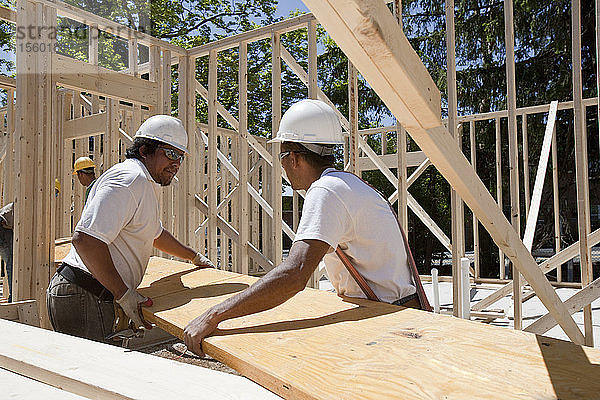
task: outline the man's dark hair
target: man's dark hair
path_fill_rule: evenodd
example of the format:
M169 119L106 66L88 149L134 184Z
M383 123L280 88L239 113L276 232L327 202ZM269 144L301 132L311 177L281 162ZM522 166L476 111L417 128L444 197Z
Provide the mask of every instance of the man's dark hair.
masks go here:
M296 142L283 142L282 144L281 151L291 151L300 153L311 167L316 168L316 169L333 167L335 162L335 158L333 154L326 156L321 156L316 153L309 150L300 143Z
M78 171L79 172L86 174L94 175L95 173L94 167L88 167L90 168L85 168Z
M137 159L142 160L142 158L139 151L142 146L146 146L146 152L149 154L153 154L157 149L161 143L155 140L147 138L138 137L134 139L134 140L131 146L126 149L126 158L133 158Z

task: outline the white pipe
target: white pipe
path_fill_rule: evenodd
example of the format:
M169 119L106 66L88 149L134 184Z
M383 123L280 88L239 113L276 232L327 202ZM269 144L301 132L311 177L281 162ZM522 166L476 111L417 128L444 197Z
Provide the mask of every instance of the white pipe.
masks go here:
M438 272L437 268L432 268L431 270L432 284L433 291L434 309L434 313L440 314L440 311L439 291Z
M461 258L461 276L462 308L461 317L464 319L470 319L470 289L469 272L470 262L468 258Z

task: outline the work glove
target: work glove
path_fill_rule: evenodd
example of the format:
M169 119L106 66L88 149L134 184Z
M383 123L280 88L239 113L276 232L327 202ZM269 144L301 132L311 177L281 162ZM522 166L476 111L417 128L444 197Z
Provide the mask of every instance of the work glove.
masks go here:
M209 259L199 252L197 252L195 256L192 260L192 263L197 266L206 267L210 267L215 268L214 264L212 263L210 259Z
M143 319L141 308L142 305L148 307L152 306L152 299L143 296L133 289L129 288L125 294L120 299L116 300L126 314L131 320L134 326L133 328L136 329L143 327L150 330L153 327Z

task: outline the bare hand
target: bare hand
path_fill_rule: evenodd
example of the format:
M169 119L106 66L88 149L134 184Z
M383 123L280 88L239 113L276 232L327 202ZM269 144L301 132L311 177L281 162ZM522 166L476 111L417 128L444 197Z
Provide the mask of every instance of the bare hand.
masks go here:
M211 315L215 315L210 310L191 321L184 329L184 342L187 348L199 356L204 357L205 355L202 349L202 340L211 334L216 328L219 322Z

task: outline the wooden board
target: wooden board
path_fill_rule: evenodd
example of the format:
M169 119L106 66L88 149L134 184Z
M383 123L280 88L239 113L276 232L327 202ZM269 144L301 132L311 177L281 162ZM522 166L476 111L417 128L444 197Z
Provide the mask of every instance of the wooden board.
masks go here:
M7 399L33 399L56 400L65 400L86 399L86 397L79 396L71 393L20 375L10 371L0 368L0 397Z
M95 65L90 64L64 56L56 54L53 58L54 77L58 84L76 90L85 91L94 94L107 96L130 102L139 103L150 106L157 107L157 100L158 84L154 82L148 81Z
M330 292L306 289L286 303L268 311L223 322L217 335L205 340L204 348L207 353L231 366L246 376L285 398L345 398L358 399L439 398L454 399L477 398L493 399L520 398L548 399L553 398L570 399L597 398L600 388L597 375L600 371L600 351L563 341L459 319L365 300L343 299ZM140 292L153 298L155 306L144 310L145 317L180 338L187 323L211 306L252 284L257 278L211 269L199 269L190 264L152 257Z
M128 350L122 348L3 320L0 320L0 329L2 336L0 343L0 370L5 369L75 394L94 399L180 399L203 398L230 400L237 399L275 399L277 396L242 377L228 374ZM0 385L0 397L5 398L2 394Z

